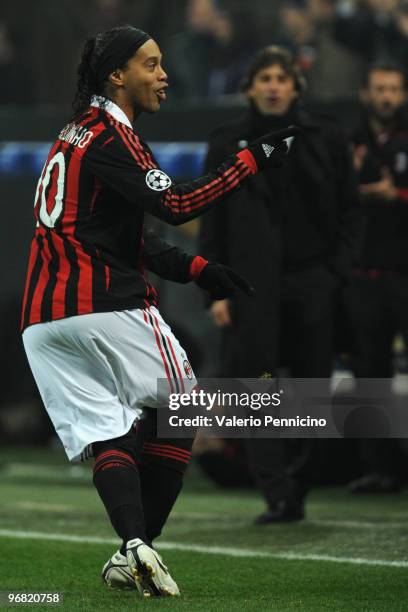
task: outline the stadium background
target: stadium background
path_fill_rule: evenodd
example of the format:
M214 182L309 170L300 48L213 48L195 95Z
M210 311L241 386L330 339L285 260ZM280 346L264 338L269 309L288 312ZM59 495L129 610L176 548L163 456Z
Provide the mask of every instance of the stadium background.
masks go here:
M240 114L246 101L237 93L239 80L252 53L265 44L280 43L293 50L309 81L307 100L309 106L334 115L351 132L359 112L358 89L365 67L374 59L391 59L408 66L408 2L401 0L293 0L283 1L245 0L89 0L84 2L63 0L2 0L0 11L0 193L3 217L0 229L2 288L0 302L0 367L2 383L0 398L0 441L5 447L0 458L5 467L2 498L13 502L4 510L2 527L41 529L45 522L40 507L44 495L55 494L53 515L47 515L54 532L67 518L61 509L68 501L62 485L67 482L73 508L97 507L84 485L86 474L68 467L59 453L51 450L58 445L42 407L24 356L18 330L21 296L33 227L32 206L36 182L50 143L69 116L75 81L75 68L84 39L96 31L129 22L150 32L160 43L171 86L168 102L158 115L141 117L136 123L166 171L177 180L197 175L202 171L208 135L215 127ZM346 494L328 489L312 497L311 510L314 521L303 531L284 527L276 541L276 556L300 540L306 555L318 552L386 558L387 563L398 563L405 536L405 495L385 500L374 497L354 503L353 525L341 525L335 522L350 511ZM217 497L218 521L215 514L200 519L200 513L214 511L213 499L199 469L193 465L185 499L170 529L172 540L188 532L189 517L201 520L202 535L190 524L194 542L263 547L262 536L247 530L246 541L237 535L248 518L261 508L259 499L230 491ZM183 341L199 376L217 375L219 336L204 308L202 297L195 286L177 286L155 280L161 297L161 309ZM362 472L354 451L355 441L321 441L315 460L315 486L342 485ZM384 579L402 595L404 560L394 575L386 565L383 574L362 575L362 596L368 607L354 607L355 599L332 608L328 604L334 583L339 602L358 572L352 565L338 573L334 582L316 586L316 603L321 589L325 599L309 609L382 609L381 602L374 608L369 603L372 584ZM160 227L165 238L196 253L197 222L178 228ZM371 35L362 42L351 26L362 22L371 24ZM81 535L106 533L105 519L100 515L94 529L78 528ZM304 582L312 585L316 577L300 560L293 575L305 572ZM219 522L226 530L217 541L214 537L214 525ZM350 542L361 535L356 552L340 542ZM228 530L231 514L236 518L237 533ZM386 515L394 532L386 532L381 522ZM304 600L300 582L294 595L297 602ZM404 370L404 354L400 354L397 367ZM370 529L379 534L378 551ZM279 587L278 598L285 598L285 586ZM254 575L260 576L257 564L253 564ZM386 609L401 609L395 602ZM30 463L41 467L30 472ZM51 456L55 469L48 469Z

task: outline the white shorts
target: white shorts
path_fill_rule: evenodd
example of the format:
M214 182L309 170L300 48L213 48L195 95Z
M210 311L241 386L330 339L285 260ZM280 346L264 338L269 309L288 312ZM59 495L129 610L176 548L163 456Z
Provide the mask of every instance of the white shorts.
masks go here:
M47 411L71 461L83 460L91 454L90 445L94 442L118 437L128 432L136 419L140 418L144 407L159 408L167 405L169 393L190 393L197 383L185 352L156 308L152 308L82 315L31 326L23 332L23 341L29 363Z

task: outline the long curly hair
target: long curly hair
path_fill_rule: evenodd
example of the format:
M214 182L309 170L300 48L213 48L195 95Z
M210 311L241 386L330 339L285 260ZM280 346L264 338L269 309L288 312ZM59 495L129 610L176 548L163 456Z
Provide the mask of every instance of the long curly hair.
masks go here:
M111 29L90 38L85 43L77 71L77 89L72 103L73 113L71 120L76 118L88 109L93 95L104 95L105 91L105 83L98 83L94 70L99 58L108 45L124 30L130 26L119 26ZM117 66L117 68L122 68L125 66ZM103 101L101 104L103 108Z

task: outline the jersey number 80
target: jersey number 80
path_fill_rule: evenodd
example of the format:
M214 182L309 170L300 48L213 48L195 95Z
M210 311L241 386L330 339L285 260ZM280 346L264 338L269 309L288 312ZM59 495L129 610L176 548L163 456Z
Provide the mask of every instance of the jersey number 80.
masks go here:
M39 206L39 212L38 216L40 221L48 228L54 228L63 211L63 200L65 181L65 159L62 152L58 152L49 161L43 169L37 185L34 203L34 207L36 206L40 191L41 189L41 196ZM56 189L55 194L47 209L47 200L50 196L50 190L47 194L47 192L51 178L51 174L55 165L58 165L58 175L56 179ZM39 222L37 222L37 227L39 226Z

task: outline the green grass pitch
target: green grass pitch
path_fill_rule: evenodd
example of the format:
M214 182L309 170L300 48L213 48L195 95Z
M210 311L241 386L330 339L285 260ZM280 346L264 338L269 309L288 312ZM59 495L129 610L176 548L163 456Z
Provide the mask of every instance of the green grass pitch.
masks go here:
M2 449L0 455L2 467L0 485L0 590L3 594L8 591L63 593L64 603L52 609L91 611L149 609L193 611L269 610L274 611L362 611L366 612L408 610L408 495L352 497L343 489L323 489L312 492L309 499L307 520L298 524L267 527L252 527L250 519L264 507L256 492L220 490L201 478L192 464L184 490L157 545L182 591L182 598L141 600L135 593L108 589L100 579L100 571L103 564L116 549L115 536L92 485L89 466L71 466L60 451ZM47 610L51 607L24 605L25 610ZM24 607L0 604L0 608L13 610Z

